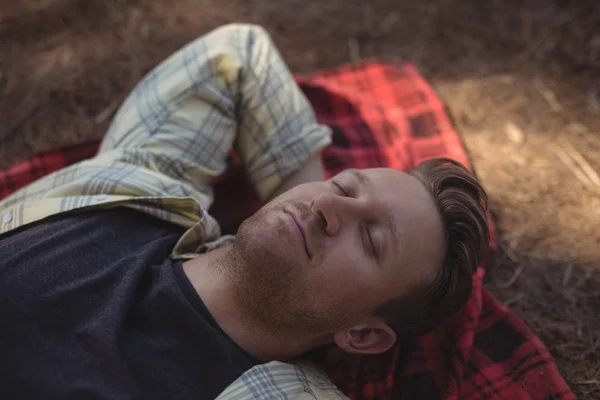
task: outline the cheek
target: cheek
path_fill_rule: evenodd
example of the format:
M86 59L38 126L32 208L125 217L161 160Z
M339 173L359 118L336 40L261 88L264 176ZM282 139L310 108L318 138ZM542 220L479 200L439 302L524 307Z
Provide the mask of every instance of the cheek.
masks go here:
M316 296L320 296L324 303L328 303L333 306L337 304L343 304L350 309L357 310L370 310L379 304L378 296L382 293L379 276L372 263L365 259L359 251L340 247L331 250L319 265L315 267L314 285Z
M378 281L380 270L375 261L365 253L364 249L358 234L354 230L347 229L336 237L328 238L324 243L322 265L323 270L329 271L338 275L342 281L348 281L348 283L355 281L357 286L360 284L370 286L374 285Z

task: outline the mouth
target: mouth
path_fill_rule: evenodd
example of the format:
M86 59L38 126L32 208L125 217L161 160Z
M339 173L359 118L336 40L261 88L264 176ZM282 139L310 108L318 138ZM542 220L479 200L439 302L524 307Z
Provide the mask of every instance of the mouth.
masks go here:
M298 233L305 251L309 259L311 258L311 255L307 245L306 236L306 235L302 226L298 221L294 214L284 209L284 213L288 214L290 217Z

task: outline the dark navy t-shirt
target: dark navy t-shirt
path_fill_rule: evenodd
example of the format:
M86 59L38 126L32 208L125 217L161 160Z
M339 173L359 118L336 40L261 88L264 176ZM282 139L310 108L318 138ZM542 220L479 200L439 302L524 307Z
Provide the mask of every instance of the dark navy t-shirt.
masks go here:
M0 397L8 399L194 399L213 399L244 372L256 362L229 338L214 321L183 271L181 261L172 260L169 255L183 231L177 226L129 209L119 208L54 217L0 237Z

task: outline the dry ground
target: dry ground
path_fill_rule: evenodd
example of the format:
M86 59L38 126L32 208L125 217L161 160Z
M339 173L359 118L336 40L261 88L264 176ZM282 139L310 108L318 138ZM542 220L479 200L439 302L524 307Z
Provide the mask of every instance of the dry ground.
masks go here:
M143 74L184 43L226 22L241 21L260 23L268 29L294 72L302 73L368 58L415 63L434 85L447 104L464 139L473 163L491 198L491 206L501 230L502 248L489 269L486 286L513 311L524 318L548 345L565 377L580 398L600 398L600 161L600 7L595 0L369 0L330 0L326 1L272 0L0 0L0 169L34 151L101 137L116 107Z

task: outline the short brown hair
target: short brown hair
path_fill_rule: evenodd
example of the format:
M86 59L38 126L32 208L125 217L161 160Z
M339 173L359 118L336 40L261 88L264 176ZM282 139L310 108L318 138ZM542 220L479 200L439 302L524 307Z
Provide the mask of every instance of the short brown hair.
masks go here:
M425 287L418 288L410 297L392 299L377 310L376 314L385 320L396 332L400 340L412 338L435 327L442 319L455 313L465 304L471 294L472 276L481 262L489 242L489 230L487 216L487 195L473 174L461 164L453 160L445 158L426 160L409 173L421 182L433 196L444 223L446 234L446 252L444 261L434 281Z

